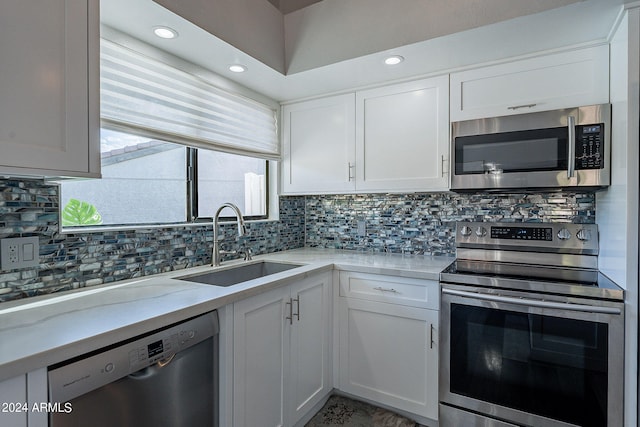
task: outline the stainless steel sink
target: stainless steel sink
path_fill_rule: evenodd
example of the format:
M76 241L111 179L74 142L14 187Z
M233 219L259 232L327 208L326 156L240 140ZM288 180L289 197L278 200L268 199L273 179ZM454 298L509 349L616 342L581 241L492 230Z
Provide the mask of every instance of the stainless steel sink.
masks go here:
M230 286L250 280L267 276L296 268L301 266L301 264L297 264L266 261L254 262L211 272L202 273L179 277L176 279L218 286Z

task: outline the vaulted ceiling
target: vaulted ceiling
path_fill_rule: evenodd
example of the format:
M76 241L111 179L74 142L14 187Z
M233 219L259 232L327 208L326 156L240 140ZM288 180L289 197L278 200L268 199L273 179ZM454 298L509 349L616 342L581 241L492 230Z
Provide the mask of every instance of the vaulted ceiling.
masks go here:
M283 15L299 10L312 4L322 0L268 0L271 4L275 6Z

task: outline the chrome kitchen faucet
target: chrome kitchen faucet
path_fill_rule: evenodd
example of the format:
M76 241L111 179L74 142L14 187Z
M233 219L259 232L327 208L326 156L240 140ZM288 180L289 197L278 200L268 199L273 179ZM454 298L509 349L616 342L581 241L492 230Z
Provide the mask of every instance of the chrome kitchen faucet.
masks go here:
M238 237L246 236L247 232L244 220L239 208L235 205L229 202L222 204L218 209L215 214L213 222L213 241L212 262L212 266L220 266L220 254L234 254L238 251L221 251L219 244L220 240L218 235L219 221L219 217L222 210L227 207L231 208L234 212L238 220L237 224L238 228ZM246 260L251 260L251 250L246 248L244 258Z

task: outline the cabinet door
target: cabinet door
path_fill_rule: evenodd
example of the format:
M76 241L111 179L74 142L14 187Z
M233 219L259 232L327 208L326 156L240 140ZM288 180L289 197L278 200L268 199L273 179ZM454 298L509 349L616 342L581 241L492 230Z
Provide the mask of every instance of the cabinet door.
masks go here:
M294 318L291 330L291 381L288 389L291 415L291 425L295 423L331 392L331 351L330 342L331 318L330 295L330 272L306 279L298 284L292 286L291 295L293 299Z
M8 406L0 408L0 424L4 427L27 427L27 417L29 412L29 408L22 405L28 405L27 400L27 384L26 375L21 375L16 377L0 382L0 404Z
M448 177L447 173L449 129L448 84L448 76L433 78L359 92L356 97L356 187L357 191L427 191L448 189Z
M94 0L52 0L44 2L5 0L0 3L0 36L3 61L0 61L0 145L2 152L0 159L0 172L10 174L77 176L95 176L99 175L98 100L97 89L98 51L98 2Z
M351 166L355 163L354 142L355 134L354 127L355 107L353 93L283 106L283 129L282 194L342 192L354 191L354 178Z
M284 402L285 382L289 378L285 374L285 367L288 368L289 326L288 321L285 328L285 317L290 314L286 304L289 300L289 287L272 290L238 302L234 304L234 369L234 402L234 427L252 427L256 426L273 427L285 425Z
M437 345L438 311L341 297L339 309L340 334L339 387L342 391L435 420L437 416L438 395L437 390L438 349Z
M548 55L451 74L451 121L500 116L605 103L609 103L609 50L607 45Z

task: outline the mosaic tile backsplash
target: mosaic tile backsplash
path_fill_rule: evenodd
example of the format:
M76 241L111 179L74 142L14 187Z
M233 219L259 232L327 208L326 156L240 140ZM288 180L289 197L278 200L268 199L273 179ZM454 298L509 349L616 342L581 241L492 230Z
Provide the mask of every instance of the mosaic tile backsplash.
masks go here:
M249 237L237 240L235 224L222 225L223 249L232 250L247 244L255 255L307 246L367 251L436 255L455 255L454 234L456 220L493 221L514 221L595 223L595 195L567 193L496 195L492 194L465 195L449 193L431 194L382 194L280 197L280 220L248 223ZM0 302L66 290L79 288L207 264L211 262L212 230L211 224L115 231L72 233L59 233L59 186L33 180L0 180L0 238L38 236L40 243L40 263L39 268L0 272Z
M116 231L69 233L59 233L59 203L58 186L37 181L0 180L0 238L38 236L40 243L40 268L9 271L0 271L0 302L100 284L203 265L210 263L213 237L211 224ZM247 224L248 236L238 241L235 224L221 225L221 235L225 237L221 247L226 250L237 250L245 243L255 255L304 246L304 197L290 197L280 199L280 220L251 223Z
M595 194L554 193L546 194L469 194L435 193L431 194L381 194L324 196L307 196L305 219L306 246L369 251L433 255L455 255L455 221L514 222L556 222L595 223Z

